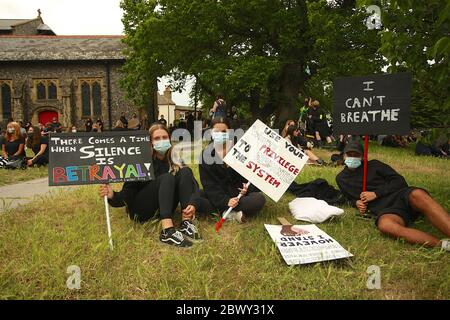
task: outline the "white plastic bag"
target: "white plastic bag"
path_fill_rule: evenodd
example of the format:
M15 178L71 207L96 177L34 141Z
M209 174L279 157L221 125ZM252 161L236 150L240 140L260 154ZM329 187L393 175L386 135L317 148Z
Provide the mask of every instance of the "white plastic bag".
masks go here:
M289 208L294 218L298 220L305 221L313 223L321 223L327 220L333 216L337 216L341 215L345 211L337 207L328 205L325 201L310 197L303 198L297 198L289 203Z

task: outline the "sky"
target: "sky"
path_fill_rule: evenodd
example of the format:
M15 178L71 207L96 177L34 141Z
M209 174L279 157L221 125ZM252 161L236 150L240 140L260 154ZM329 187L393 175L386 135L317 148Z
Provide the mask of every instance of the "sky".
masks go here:
M37 10L41 9L41 16L46 24L58 35L119 35L123 34L123 26L121 21L122 15L122 10L120 7L120 0L0 0L0 19L31 19L37 17ZM188 92L185 91L181 93L173 93L173 99L176 104L181 105L188 105L189 101ZM161 94L165 87L168 82L168 78L161 78L158 86Z

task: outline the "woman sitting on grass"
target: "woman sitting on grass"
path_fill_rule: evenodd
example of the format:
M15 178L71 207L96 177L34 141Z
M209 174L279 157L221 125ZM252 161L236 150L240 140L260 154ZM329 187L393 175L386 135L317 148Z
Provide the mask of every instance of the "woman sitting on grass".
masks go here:
M162 229L160 236L160 242L182 248L193 246L193 241L202 239L194 222L196 212L208 212L211 208L208 201L200 197L200 191L197 183L190 168L184 166L180 163L176 163L168 130L163 124L156 124L149 128L153 158L153 167L155 175L155 180L140 182L126 182L120 192L114 192L110 185L100 185L100 196L107 196L111 206L116 207L126 206L130 218L142 223L151 219L159 209L163 231ZM180 230L175 229L173 221L174 212L179 203L181 204L182 214L182 221Z
M364 169L362 164L363 148L358 141L350 141L344 149L344 159L346 166L336 177L336 181L341 191L361 213L366 213L369 209L376 219L376 225L382 233L395 238L401 238L411 243L434 247L440 247L450 252L450 239L441 240L431 235L411 227L412 222L421 215L425 215L435 227L448 237L450 237L450 216L446 210L423 189L408 186L404 178L389 166L377 160L368 161L367 178L367 191L362 192L363 176Z
M256 215L263 207L265 203L265 198L253 185L246 189L245 185L247 181L237 172L222 161L232 146L232 142L229 135L229 122L223 118L214 118L211 123L213 144L208 146L203 152L201 162L199 166L200 177L206 196L214 207L222 212L232 206L233 209L226 219L230 220L234 220L240 223L245 222L245 218ZM239 192L244 196L238 199Z
M6 134L5 132L3 141L1 145L1 152L0 163L4 163L24 158L25 156L24 146L25 142L21 135L20 126L17 122L11 122L7 124Z
M294 145L297 148L301 149L309 158L307 163L309 164L326 165L326 163L311 151L312 150L308 147L308 143L306 139L301 136L299 131L297 127L294 125L290 125L286 131L286 135L284 138Z
M27 147L33 151L35 157L27 159L27 164L30 168L35 165L39 166L48 164L49 158L48 137L42 136L39 127L33 126L28 129L28 135L26 143Z

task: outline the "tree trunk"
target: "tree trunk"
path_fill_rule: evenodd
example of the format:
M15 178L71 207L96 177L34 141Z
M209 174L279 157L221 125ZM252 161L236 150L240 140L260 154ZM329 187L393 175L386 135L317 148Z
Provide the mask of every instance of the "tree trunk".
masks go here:
M301 86L303 83L303 72L301 64L286 64L283 69L280 77L279 90L279 97L277 101L277 109L276 113L275 126L282 129L287 120L293 120L297 122L299 115L297 106L298 102L298 96Z

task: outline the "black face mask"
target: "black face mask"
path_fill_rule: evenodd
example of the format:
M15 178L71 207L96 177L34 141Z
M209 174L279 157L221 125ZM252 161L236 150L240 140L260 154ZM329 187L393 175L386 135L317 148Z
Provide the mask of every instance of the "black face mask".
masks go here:
M27 135L29 139L32 139L34 134L35 133L28 133Z

